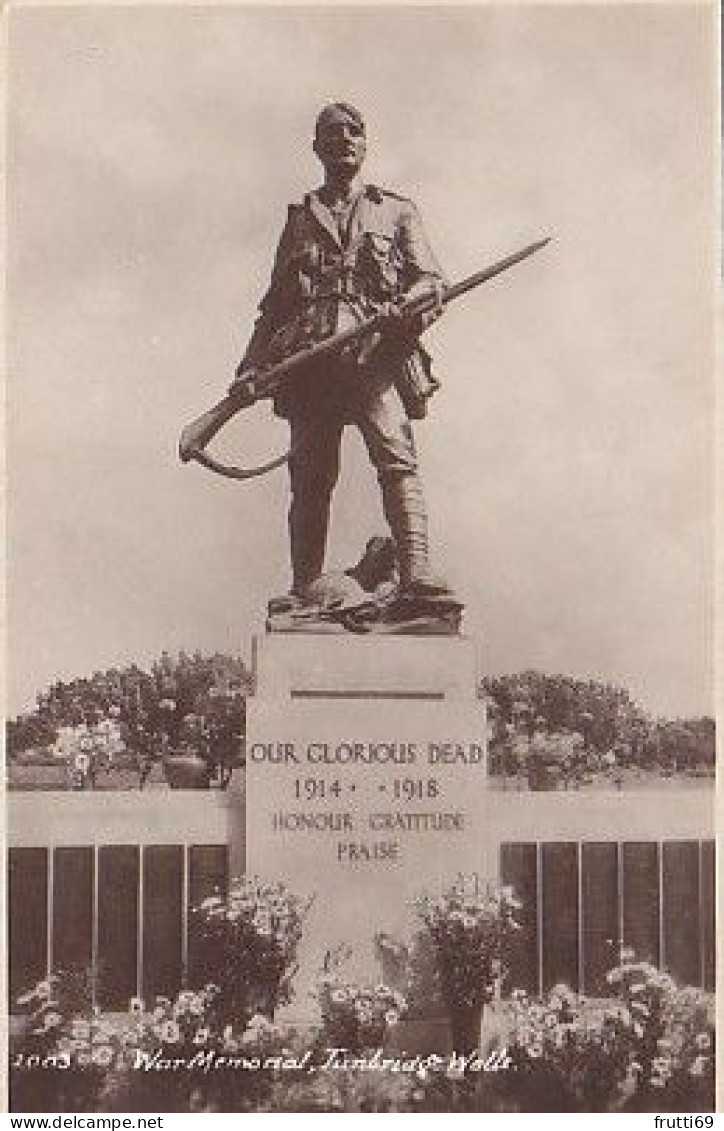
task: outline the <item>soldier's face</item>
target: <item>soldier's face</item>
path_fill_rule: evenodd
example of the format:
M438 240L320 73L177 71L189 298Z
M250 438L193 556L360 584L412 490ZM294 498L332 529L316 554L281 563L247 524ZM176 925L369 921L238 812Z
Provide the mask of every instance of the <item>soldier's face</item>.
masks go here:
M366 154L366 137L363 127L351 119L340 115L325 119L318 128L313 148L327 172L335 172L353 175L361 168Z

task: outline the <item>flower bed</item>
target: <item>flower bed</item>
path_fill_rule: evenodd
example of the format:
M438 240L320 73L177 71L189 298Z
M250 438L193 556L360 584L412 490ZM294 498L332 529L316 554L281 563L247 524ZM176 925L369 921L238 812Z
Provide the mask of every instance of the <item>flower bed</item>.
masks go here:
M595 1001L559 985L538 1000L516 989L505 997L506 949L515 930L515 902L509 890L459 882L436 899L426 897L419 903L422 947L402 947L379 935L389 966L414 989L417 982L405 969L406 955L423 955L429 983L451 1011L455 1055L434 1049L412 1056L389 1041L408 1005L398 987L360 985L340 974L341 963L330 960L320 980L318 1021L303 1031L274 1022L278 1007L290 1001L306 906L283 886L245 878L232 883L228 896L212 895L194 911L191 921L206 959L205 985L147 1002L132 998L126 1015L105 1015L92 1005L91 980L85 973L66 973L44 981L16 1002L22 1012L11 1029L11 1111L530 1111L712 1111L714 1107L714 1009L712 996L690 987L678 987L670 977L629 954L607 977L612 997ZM460 1030L460 1014L474 1012L477 1029ZM485 1012L482 1042L479 1011ZM460 1055L478 1049L469 1062ZM484 1068L490 1056L498 1069Z

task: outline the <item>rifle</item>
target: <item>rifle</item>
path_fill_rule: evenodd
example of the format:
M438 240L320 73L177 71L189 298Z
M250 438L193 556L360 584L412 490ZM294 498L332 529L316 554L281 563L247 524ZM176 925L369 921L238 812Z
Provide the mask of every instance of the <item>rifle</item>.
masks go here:
M309 363L338 354L359 344L370 334L382 332L389 323L389 314L383 311L364 320L357 325L299 350L284 359L259 369L252 369L247 377L241 376L233 388L225 397L183 429L179 442L179 457L183 463L194 460L211 470L230 478L245 479L264 474L287 461L288 453L252 469L228 467L212 457L204 450L225 424L242 409L250 406L259 400L272 397L287 380L293 379L294 372ZM402 303L399 308L399 317L412 319L431 312L495 277L533 254L550 242L549 237L536 242L480 271L443 289L442 293L432 290Z

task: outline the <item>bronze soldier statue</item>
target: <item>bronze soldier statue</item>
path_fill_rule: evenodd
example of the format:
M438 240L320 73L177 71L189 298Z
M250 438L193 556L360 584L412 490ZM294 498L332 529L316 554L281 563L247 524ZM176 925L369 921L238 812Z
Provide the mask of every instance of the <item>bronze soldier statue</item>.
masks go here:
M289 421L291 433L290 459L291 503L289 518L293 597L302 603L323 570L332 493L338 478L341 436L347 423L358 426L381 487L383 508L396 548L401 598L422 602L453 598L445 582L434 576L429 567L427 514L410 420L424 415L427 399L436 387L428 356L418 342L419 334L442 311L442 300L433 314L410 316L399 310L402 302L435 288L442 297L445 281L412 201L363 182L360 175L366 152L366 127L359 111L345 102L326 105L317 116L313 148L324 169L324 183L291 207L278 246L270 284L231 392L272 361L274 351L292 352L356 324L376 313L385 312L384 330L349 353L309 362L306 369L274 395L274 411Z

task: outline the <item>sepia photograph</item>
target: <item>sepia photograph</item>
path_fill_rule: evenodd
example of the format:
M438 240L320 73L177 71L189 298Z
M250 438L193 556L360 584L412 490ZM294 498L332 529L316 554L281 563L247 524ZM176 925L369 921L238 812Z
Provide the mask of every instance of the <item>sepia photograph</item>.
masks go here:
M715 1099L715 429L718 14L713 3L509 2L465 5L8 4L6 10L5 336L7 1109L14 1113L700 1113L709 1127Z

